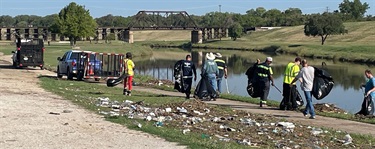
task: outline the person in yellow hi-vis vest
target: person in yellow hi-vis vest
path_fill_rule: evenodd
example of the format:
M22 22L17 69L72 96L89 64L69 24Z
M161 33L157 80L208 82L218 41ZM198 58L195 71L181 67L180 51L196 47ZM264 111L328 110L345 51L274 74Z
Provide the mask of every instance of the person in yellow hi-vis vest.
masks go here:
M295 110L299 107L298 106L296 102L297 95L296 88L296 82L292 83L293 79L297 76L300 70L300 66L299 66L301 62L301 58L297 57L298 58L295 58L294 62L289 62L286 67L285 70L284 74L283 87L283 91L284 109L282 110Z
M123 95L126 95L131 96L132 86L132 82L134 74L134 69L135 65L133 61L132 60L132 55L129 51L128 53L127 51L126 56L124 60L124 62L125 70L124 68L125 73L127 76L124 80L124 84Z

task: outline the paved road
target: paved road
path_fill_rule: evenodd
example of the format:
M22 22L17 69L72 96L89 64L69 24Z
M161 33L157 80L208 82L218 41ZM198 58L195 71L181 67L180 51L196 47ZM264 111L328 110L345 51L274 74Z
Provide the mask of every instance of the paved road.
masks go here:
M243 110L248 111L252 113L266 114L273 115L276 117L287 119L287 120L296 122L300 122L307 125L316 126L335 129L352 133L368 134L375 137L375 124L370 124L352 121L326 117L320 116L316 116L316 119L309 119L303 116L303 114L298 112L277 110L278 109L270 107L264 108L260 108L259 105L242 102L223 99L218 99L215 101L209 101L206 103L211 104L228 106L234 109L239 110ZM179 96L184 97L184 94L178 92L162 91L164 90L152 89L148 88L139 86L135 86L133 90L153 93L157 94L161 94L171 96Z
M149 134L129 129L124 126L106 121L99 115L84 109L67 100L63 100L61 97L45 91L39 87L38 83L39 79L37 77L39 74L56 76L54 73L46 70L22 69L14 69L10 67L10 56L2 56L0 53L0 80L1 84L0 91L0 148L8 149L15 148L41 148L43 149L62 148L132 148L136 149L157 148L164 149L168 148L172 149L183 148L187 148ZM61 113L59 115L48 114L51 112ZM64 110L69 110L71 113L63 113Z

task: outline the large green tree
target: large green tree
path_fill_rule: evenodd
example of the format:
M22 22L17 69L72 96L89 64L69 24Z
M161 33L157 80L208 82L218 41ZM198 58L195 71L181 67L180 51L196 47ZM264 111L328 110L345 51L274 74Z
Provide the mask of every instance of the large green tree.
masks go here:
M0 26L3 27L9 27L14 25L15 21L12 17L8 15L3 15L5 16L0 16Z
M79 38L93 36L95 36L97 25L95 21L90 14L89 11L84 8L84 6L77 5L76 3L72 2L68 5L69 6L64 7L57 16L56 21L59 33L64 36L69 38L70 42L71 45L74 46Z
M352 19L357 20L361 20L364 16L364 15L369 8L370 8L368 3L366 3L366 2L362 4L360 1L361 0L348 1L350 0L344 0L343 2L339 4L339 9L341 14L342 13L345 17L345 18L349 20Z
M237 22L236 22L232 24L229 30L229 35L234 41L238 39L236 38L240 38L243 33L243 27Z
M304 32L306 36L314 36L312 37L320 36L321 38L321 44L324 45L324 43L329 35L335 35L347 33L347 29L346 31L344 24L343 26L343 22L339 16L331 13L325 13L323 14L319 14L311 15L310 17L305 24L304 28Z

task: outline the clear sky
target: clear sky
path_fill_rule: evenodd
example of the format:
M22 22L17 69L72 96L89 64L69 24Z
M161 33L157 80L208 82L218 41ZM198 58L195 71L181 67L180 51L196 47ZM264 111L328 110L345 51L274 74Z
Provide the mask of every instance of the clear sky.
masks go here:
M316 13L320 13L327 10L331 11L338 10L338 5L344 0L76 0L75 2L80 5L84 5L86 9L89 9L92 16L96 18L107 15L108 14L124 16L125 17L134 15L141 10L169 10L186 11L190 14L199 15L203 15L209 12L215 11L219 11L219 5L221 5L221 12L231 12L244 14L247 10L259 7L265 7L267 10L275 8L282 11L292 7L293 8L300 8L304 14ZM63 0L0 0L0 15L8 15L13 16L25 14L43 16L57 13L64 7L73 1ZM375 15L375 0L361 0L362 3L366 2L370 5L370 9L368 9L366 14Z

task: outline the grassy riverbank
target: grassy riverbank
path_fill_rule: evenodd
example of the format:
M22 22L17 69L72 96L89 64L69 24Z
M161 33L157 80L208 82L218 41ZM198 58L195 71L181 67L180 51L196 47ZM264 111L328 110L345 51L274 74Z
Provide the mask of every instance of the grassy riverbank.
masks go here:
M184 43L180 41L176 42L166 42L148 43L151 45L163 47L179 47L184 46L196 48L221 49L251 51L274 51L284 53L288 53L307 57L320 58L333 59L345 61L364 63L375 63L375 55L373 54L375 51L375 34L375 21L370 21L366 22L350 22L344 24L348 30L348 34L342 35L333 35L328 37L324 45L321 45L320 37L308 37L303 34L303 26L286 27L265 31L261 31L253 32L242 37L235 41L227 39L212 41L202 44L193 44L191 45L186 42Z
M302 124L296 124L296 127L292 133L276 134L282 132L282 130L264 135L257 133L253 133L260 128L253 126L238 126L243 124L237 124L232 126L237 128L242 131L230 132L223 131L231 136L235 133L240 134L236 137L241 137L250 138L251 143L257 143L257 147L266 148L273 148L280 144L292 146L296 144L303 148L310 148L316 146L334 148L340 147L350 148L354 146L364 148L372 146L371 142L375 141L373 137L367 135L351 134L354 144L344 146L336 139L342 139L346 133L340 131L323 128L324 134L315 136L311 134L312 129ZM105 116L106 120L124 125L131 129L150 133L158 136L164 138L169 141L177 142L182 145L186 145L190 148L247 148L249 146L241 145L234 140L228 142L221 140L212 134L222 133L217 125L221 125L205 119L205 122L199 123L190 127L191 131L184 135L181 130L187 127L177 127L185 121L167 122L161 127L156 127L153 121L146 121L142 119L130 119L124 116L113 117L109 116ZM54 78L44 77L40 77L40 83L41 87L48 91L58 95L72 102L89 110L94 113L98 113L98 109L104 110L104 108L96 105L99 97L104 97L121 102L125 101L121 88L110 88L103 85L76 81L58 80ZM144 106L151 107L165 107L174 104L182 104L187 106L194 103L184 101L183 97L171 97L137 91L133 91L132 96L125 99L130 100L135 102L140 101L144 101ZM221 107L213 106L209 106L213 115L217 114L226 116L235 114L233 110ZM280 121L277 119L262 115L251 114L249 118L266 123ZM142 124L141 128L137 127L138 123ZM203 128L207 126L208 130ZM230 125L229 121L226 125ZM193 129L196 127L201 129ZM311 141L313 137L315 141ZM317 140L319 143L315 144Z

